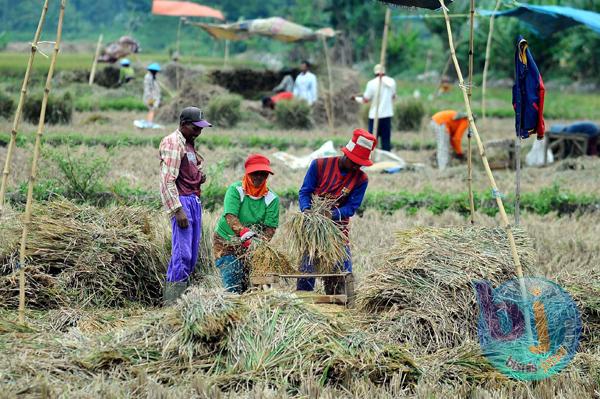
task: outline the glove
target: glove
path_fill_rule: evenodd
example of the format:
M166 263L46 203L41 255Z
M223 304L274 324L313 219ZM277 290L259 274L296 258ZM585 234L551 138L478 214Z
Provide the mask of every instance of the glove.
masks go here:
M256 236L256 233L248 228L244 228L239 232L241 242L243 247L247 249L248 248L249 248L251 244L252 238Z

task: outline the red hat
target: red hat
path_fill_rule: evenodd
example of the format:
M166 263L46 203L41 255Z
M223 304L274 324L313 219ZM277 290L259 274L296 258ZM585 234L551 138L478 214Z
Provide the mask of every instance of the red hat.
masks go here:
M247 174L259 171L264 171L273 174L273 173L270 167L270 162L268 158L262 155L258 154L252 154L248 156L248 157L245 163L245 170Z
M353 162L362 166L371 166L373 163L370 158L371 153L375 148L378 140L369 132L363 129L355 129L352 138L346 146L342 148L342 152Z

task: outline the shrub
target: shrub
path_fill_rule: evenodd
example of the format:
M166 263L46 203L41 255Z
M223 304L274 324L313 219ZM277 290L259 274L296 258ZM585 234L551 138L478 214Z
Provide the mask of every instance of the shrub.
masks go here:
M421 127L422 120L425 115L425 109L422 103L417 100L410 99L401 101L396 104L394 113L396 121L396 128L401 131L414 130L419 130Z
M119 68L111 65L110 65L98 70L94 78L94 83L100 86L109 88L116 87L118 84L120 71Z
M223 94L212 98L207 105L207 119L216 126L225 127L232 127L236 125L241 118L242 113L241 110L241 104L242 98L237 95Z
M61 96L51 94L48 100L45 117L45 122L49 124L66 124L71 123L73 111L73 101L71 93L67 92ZM23 118L31 123L38 124L43 94L41 93L37 93L28 97L25 102L23 109Z
M366 129L368 128L369 116L370 105L368 104L364 104L360 107L359 116L359 123Z
M0 117L9 118L12 114L14 110L15 104L14 100L9 96L5 94L2 92L0 92Z
M312 110L308 103L302 100L293 99L291 100L278 102L275 108L275 118L278 126L284 128L289 128L308 129L313 125L311 112Z

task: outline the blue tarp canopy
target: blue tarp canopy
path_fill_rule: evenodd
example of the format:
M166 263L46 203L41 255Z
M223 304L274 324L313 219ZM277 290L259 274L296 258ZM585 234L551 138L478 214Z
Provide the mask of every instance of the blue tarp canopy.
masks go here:
M548 36L554 33L579 24L584 25L600 34L600 14L595 12L561 6L552 6L532 5L517 3L517 7L509 10L495 12L496 17L516 17L529 25L534 32L544 36ZM478 14L484 16L492 16L493 10L477 10Z

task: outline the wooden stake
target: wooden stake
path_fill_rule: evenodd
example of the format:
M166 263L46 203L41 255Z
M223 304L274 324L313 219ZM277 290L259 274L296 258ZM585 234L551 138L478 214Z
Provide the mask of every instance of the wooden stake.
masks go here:
M175 67L176 75L176 90L179 90L180 86L180 76L179 65L177 65L179 62L181 56L180 49L180 43L181 27L183 22L183 18L180 18L179 21L177 33L176 54L177 59Z
M92 85L94 81L97 67L98 60L100 52L101 44L103 39L103 35L101 34L100 33L97 44L94 58L90 74L89 81L89 85Z
M389 23L391 15L391 11L389 7L387 7L386 10L382 43L380 58L380 64L383 70L385 70L385 65L387 45L388 32L389 28ZM381 75L379 79L378 89L376 93L375 102L375 115L372 134L377 138L379 123L379 114L380 94L382 86L382 81L383 77Z
M501 4L501 0L497 0L494 10L490 18L490 23L487 41L485 58L483 74L482 83L482 105L481 103L482 111L482 118L485 119L486 117L486 101L485 103L486 92L487 76L491 51L491 43L493 35L494 27L495 16Z
M497 186L485 153L485 149L480 137L473 118L473 115L461 70L456 56L448 11L443 0L439 0L444 14L451 54L459 81L459 85L463 95L463 98L467 112L470 126L477 143L480 155L495 198L498 206L502 224L506 232L514 261L516 273L519 281L523 303L527 305L527 291L524 283L522 266L517 251L514 237L503 203L502 198ZM533 344L533 337L531 327L528 306L524 310L526 332L528 340Z
M24 270L28 231L31 220L31 215L33 199L33 190L37 176L38 161L39 157L42 136L45 124L46 110L55 66L61 40L66 0L61 0L61 2L56 39L50 65L47 76L41 107L35 143L30 177L28 184L27 200L26 204L20 248L19 265L19 322L24 324L25 298L25 277Z
M8 181L8 177L10 173L10 167L13 153L16 142L17 133L19 128L24 102L25 101L33 62L37 51L37 47L44 23L48 8L48 4L49 0L45 0L31 46L31 50L21 89L20 95L16 111L13 121L10 140L8 146L7 153L7 157L5 161L0 189L0 214L2 214L4 207L5 197Z
M224 67L227 67L229 62L229 48L230 42L229 40L225 40L225 44L224 59Z
M469 48L469 59L468 82L468 94L469 104L471 104L472 90L472 82L474 66L474 22L475 0L470 0L470 25ZM467 173L468 190L470 213L470 223L474 225L474 201L472 185L472 132L470 126L468 131L467 168Z
M328 48L325 36L321 35L321 37L326 61L328 76L328 83L329 85L327 97L325 102L326 112L328 120L329 129L331 134L335 134L335 119L333 103L332 99L333 93L333 83L331 66L329 56Z

